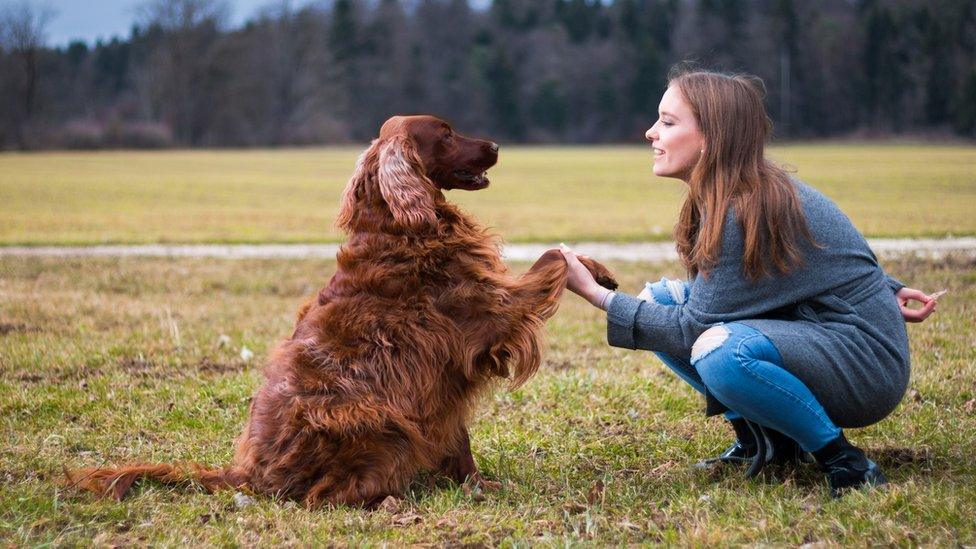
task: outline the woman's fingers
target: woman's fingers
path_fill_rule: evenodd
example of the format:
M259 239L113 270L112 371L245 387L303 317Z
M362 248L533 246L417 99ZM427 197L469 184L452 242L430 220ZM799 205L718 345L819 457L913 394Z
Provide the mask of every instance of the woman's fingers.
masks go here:
M561 242L560 246L560 250L563 254L567 261L571 263L574 262L578 262L577 255L574 251L565 244Z
M578 273L581 271L589 275L589 271L583 266L578 257L578 255L574 251L564 244L560 244L560 249L563 254L569 268L572 278L572 273Z
M939 298L945 294L948 290L942 290L929 295L919 290L913 288L905 287L896 292L897 300L904 320L908 322L922 322L935 311ZM911 301L916 301L923 304L919 309L913 309L908 306Z
M577 253L565 244L561 242L560 247L561 252L569 259L577 260L582 254Z
M898 297L901 304L905 304L910 300L914 300L923 303L928 303L931 299L923 292L914 288L904 287L897 292L896 295Z
M569 247L564 243L560 243L560 249L564 254L568 256L570 255L574 257L574 258L585 257L584 255L577 252Z
M947 289L943 289L928 296L929 300L933 301L937 301L937 300L948 292L948 290Z
M911 309L904 305L900 307L904 319L908 322L923 322L935 309L938 301L933 299L927 302L920 309Z
M568 266L567 281L567 288L576 293L579 293L589 287L596 284L591 273L579 260L575 252L564 244L560 244L560 250L563 254Z

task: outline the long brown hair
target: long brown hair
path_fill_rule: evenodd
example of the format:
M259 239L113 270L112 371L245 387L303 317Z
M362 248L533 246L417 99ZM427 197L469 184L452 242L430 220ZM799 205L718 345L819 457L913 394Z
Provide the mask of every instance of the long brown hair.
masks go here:
M801 239L812 240L796 191L788 173L765 158L764 147L772 131L772 125L763 105L764 86L760 78L746 75L729 75L706 71L678 71L669 74L669 86L677 87L693 110L704 138L704 150L688 178L689 192L680 212L674 235L680 258L690 274L707 273L717 260L721 249L723 227L729 207L733 208L744 235L744 272L749 279L758 280L777 271L785 275L802 264Z

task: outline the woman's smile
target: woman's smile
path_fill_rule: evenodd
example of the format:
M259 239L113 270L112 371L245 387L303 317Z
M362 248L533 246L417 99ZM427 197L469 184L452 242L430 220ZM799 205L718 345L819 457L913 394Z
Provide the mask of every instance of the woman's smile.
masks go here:
M656 176L678 178L687 182L692 170L699 160L704 146L704 139L692 108L678 88L671 86L665 91L659 106L659 118L645 133L645 138L651 143L653 155L653 171ZM663 147L667 142L667 150Z

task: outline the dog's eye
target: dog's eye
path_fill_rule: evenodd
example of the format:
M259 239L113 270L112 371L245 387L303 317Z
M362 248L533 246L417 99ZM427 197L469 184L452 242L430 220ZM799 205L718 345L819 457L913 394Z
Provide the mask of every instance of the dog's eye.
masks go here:
M449 132L442 138L445 141L451 141L453 138L453 133Z

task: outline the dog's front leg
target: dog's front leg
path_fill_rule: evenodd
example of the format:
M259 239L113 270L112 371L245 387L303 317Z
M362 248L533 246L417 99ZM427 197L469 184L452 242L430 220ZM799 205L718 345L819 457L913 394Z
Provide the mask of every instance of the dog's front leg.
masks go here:
M551 249L546 252L533 264L531 268L517 279L512 293L515 300L515 305L546 320L555 313L561 295L565 287L566 273L567 268L565 260L559 250Z
M466 428L462 428L459 438L459 447L456 453L445 458L441 465L441 472L446 476L459 483L463 483L467 479L477 474L477 468L470 447L470 438Z
M557 249L550 249L541 256L530 269L517 280L513 293L519 303L529 311L545 320L555 313L559 298L565 286L567 266L561 251ZM587 256L580 256L580 261L591 273L599 284L609 289L616 289L618 285L612 273L605 266Z
M481 488L485 490L495 490L501 488L501 483L485 479L478 471L470 446L470 437L467 429L462 427L459 437L459 446L456 454L445 458L441 466L441 472L459 484Z
M512 364L513 370L512 388L521 385L536 371L541 361L541 332L546 320L555 314L559 304L559 299L565 287L568 267L561 250L551 249L544 253L529 270L517 279L510 288L512 298L508 329L501 340L493 345L491 355L497 364ZM600 284L610 288L616 288L616 282L608 269L590 258L581 257L581 261L591 272ZM507 373L507 369L499 369Z

